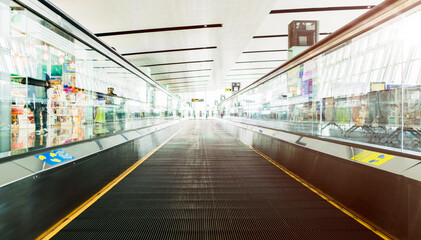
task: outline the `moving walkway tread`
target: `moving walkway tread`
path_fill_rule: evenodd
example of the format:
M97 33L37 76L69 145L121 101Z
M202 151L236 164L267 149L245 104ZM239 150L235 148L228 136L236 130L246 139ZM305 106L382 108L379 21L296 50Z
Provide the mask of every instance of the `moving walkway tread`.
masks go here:
M63 229L52 239L239 239L381 239L377 235L354 220L293 179L256 153L226 133L211 120L190 121L182 131Z

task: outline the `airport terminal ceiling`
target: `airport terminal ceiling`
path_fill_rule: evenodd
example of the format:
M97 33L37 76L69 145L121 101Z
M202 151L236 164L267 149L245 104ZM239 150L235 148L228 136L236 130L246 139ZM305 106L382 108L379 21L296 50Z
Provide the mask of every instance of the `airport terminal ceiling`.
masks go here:
M211 1L181 0L144 0L140 1L126 0L114 1L50 0L56 5L89 30L95 34L159 83L167 86L170 91L176 94L197 93L231 88L232 82L240 82L242 88L257 80L285 62L288 54L288 24L294 20L319 20L319 41L325 37L382 2L381 0L306 0L295 1L275 0L215 0Z

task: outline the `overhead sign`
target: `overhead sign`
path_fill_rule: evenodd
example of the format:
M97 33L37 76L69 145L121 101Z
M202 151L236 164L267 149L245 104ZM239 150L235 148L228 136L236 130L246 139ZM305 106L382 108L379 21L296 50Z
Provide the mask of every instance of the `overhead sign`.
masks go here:
M35 155L35 157L51 165L55 165L66 161L74 159L76 157L74 157L62 150L54 150L49 152L37 155Z
M239 82L232 82L232 91L235 92L240 91L240 89L241 83Z
M370 164L377 166L379 166L394 158L395 158L395 156L386 154L369 151L364 151L360 153L351 158L353 160L362 162Z
M204 99L192 99L192 102L204 102Z
M373 91L382 91L386 89L386 83L384 82L371 82L370 85L370 90Z

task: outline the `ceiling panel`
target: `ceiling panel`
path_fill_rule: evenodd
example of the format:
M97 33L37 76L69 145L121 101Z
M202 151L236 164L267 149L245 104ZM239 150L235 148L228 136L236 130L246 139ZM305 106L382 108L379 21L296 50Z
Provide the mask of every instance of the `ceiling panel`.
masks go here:
M217 46L218 42L218 36L222 30L213 28L211 29L202 29L183 31L163 32L139 34L122 35L114 36L100 37L106 42L117 49L119 53L143 52L148 51L168 50L175 49L193 48L204 47Z
M242 88L284 63L287 58L288 37L261 38L252 38L256 36L279 35L287 35L287 25L293 20L318 20L320 25L319 33L330 33L369 10L347 10L325 11L329 8L346 6L360 8L379 4L382 0L304 0L296 1L274 0L208 0L204 1L192 0L101 0L50 0L87 28L94 33L106 33L124 31L143 31L142 33L105 36L99 37L122 54L133 53L143 53L125 57L161 84L168 84L170 90L181 91L211 90L229 87L232 81L242 81ZM107 71L119 71L112 68L114 64L108 61L92 61L93 66L108 67ZM288 13L269 14L274 10L288 10ZM203 25L199 28L186 30L185 26ZM201 28L210 24L223 24L208 28ZM320 35L319 40L323 39L327 35ZM206 76L201 79L196 76ZM259 51L255 53L242 53Z
M149 68L151 71L151 73L170 72L181 71L186 71L200 69L213 69L213 62L203 62L199 63L179 64L160 66L150 66L145 68Z
M288 38L286 37L278 37L274 38L257 38L251 39L248 45L244 50L244 51L248 51L269 50L284 50L288 49ZM246 53L249 55L254 55L258 53L256 53L250 54L252 53Z
M217 55L216 50L203 50L201 51L192 51L180 53L169 53L149 54L139 55L127 56L125 57L138 66L149 65L163 64L170 63L175 63L205 60L214 60ZM181 63L177 65L182 65Z
M121 0L117 1L113 0L88 0L74 0L70 1L66 0L53 0L52 2L72 15L80 22L94 33L126 30L158 28L176 26L182 26L214 23L222 20L224 14L208 10L215 9L216 1L168 0L137 0ZM228 8L238 3L238 1L225 1Z
M287 52L274 52L276 53L271 53L253 54L243 54L238 58L238 62L253 61L272 60L286 60L287 58Z
M137 1L131 0L121 0L117 1L107 0L102 1L94 0L89 1L83 0L51 0L57 5L91 31L95 33L107 33L111 32L144 30L160 28L176 28L185 26L215 24L222 24L222 27L206 29L183 30L110 36L101 37L106 43L116 48L119 53L143 52L217 46L215 50L204 50L138 55L127 57L134 63L139 66L206 60L213 60L213 64L183 64L152 66L141 68L147 72L165 72L180 71L208 67L212 68L212 86L217 87L239 56L278 0L216 0L208 1L186 0L141 0ZM174 74L175 78L180 76L179 72ZM173 75L169 73L166 77Z
M272 67L274 68L280 65L286 61L275 61L273 62L261 62L243 63L237 63L234 65L233 65L232 69L250 68L265 67Z
M209 75L199 75L195 76L187 76L176 78L167 78L159 79L155 80L158 81L160 83L168 83L185 82L200 81L209 80L211 76Z
M212 69L198 69L194 70L187 71L173 72L168 73L164 72L158 73L153 73L150 75L157 79L160 78L180 77L187 76L191 76L199 74L202 74L211 75L211 73Z
M231 69L230 73L247 73L256 72L267 71L273 69L273 67L263 67L261 68L235 68Z

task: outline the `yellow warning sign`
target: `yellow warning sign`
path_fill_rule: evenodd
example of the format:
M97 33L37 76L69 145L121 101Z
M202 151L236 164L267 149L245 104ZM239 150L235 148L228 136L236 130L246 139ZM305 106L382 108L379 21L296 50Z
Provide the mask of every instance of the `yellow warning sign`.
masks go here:
M270 130L264 131L264 133L268 135L269 135L275 132L276 131Z
M386 154L368 151L364 151L360 153L351 158L351 160L359 161L377 166L379 166L394 158L395 156Z

